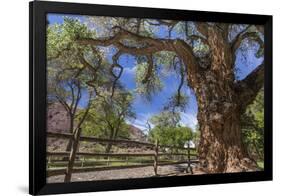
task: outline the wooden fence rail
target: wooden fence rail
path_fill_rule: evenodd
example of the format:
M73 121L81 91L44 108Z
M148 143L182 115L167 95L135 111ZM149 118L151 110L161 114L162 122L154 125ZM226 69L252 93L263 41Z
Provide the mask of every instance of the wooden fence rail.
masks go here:
M79 142L80 141L92 142L99 143L108 143L119 144L123 143L135 145L140 145L145 146L154 147L154 144L146 142L135 141L131 140L124 140L118 139L114 140L110 139L99 138L87 136L80 136ZM49 132L47 133L48 137L52 137L66 139L73 139L73 135L69 133L61 133L53 132Z
M113 166L107 167L109 166L103 167L92 167L74 168L72 171L72 173L81 173L99 171L114 170L121 169L138 168L152 166L151 162L146 164L133 165L119 166ZM66 173L66 169L64 168L60 168L62 169L49 169L47 173L47 177L49 177L59 175L63 175ZM166 162L168 163L162 162L158 162L157 165L160 166L170 165L185 164L188 162L184 161L178 161L176 162ZM190 163L198 163L198 160L190 160Z
M97 156L108 157L106 156L117 157L126 157L131 156L136 157L140 156L139 157L149 156L150 157L156 155L153 153L94 153L82 152L78 152L77 151L76 156L91 156L89 157ZM47 156L69 156L70 154L70 152L47 152ZM188 153L158 153L157 156L166 156L170 155L181 156L188 156ZM196 156L196 154L194 154L190 153L190 156Z
M191 164L199 161L195 159L190 158L198 156L190 151L195 149L194 148L190 148L189 143L187 148L161 145L156 140L155 144L146 142L135 141L129 140L121 140L119 139L115 140L92 137L81 136L81 129L78 129L74 134L51 132L47 132L47 137L66 139L72 139L72 148L70 152L65 151L63 152L51 152L47 151L47 156L52 157L68 157L67 168L52 169L48 168L47 173L48 177L56 175L65 175L64 182L70 182L72 173L109 170L131 168L137 168L142 167L153 166L155 175L159 175L157 173L158 166L178 164L187 164L185 171L188 172L193 173ZM153 153L96 153L82 152L78 152L78 147L80 141L99 143L124 144L132 145L137 146L145 146L151 148ZM75 162L76 157L108 157L107 166L109 162L109 157L125 157L126 159L127 165L118 166L94 167L88 167L74 168ZM150 163L139 164L133 165L128 165L128 157L152 157L153 165ZM160 161L159 158L161 156L183 156L188 158L183 161ZM187 153L181 153L161 152L160 149L165 149L165 148L181 150L185 150Z

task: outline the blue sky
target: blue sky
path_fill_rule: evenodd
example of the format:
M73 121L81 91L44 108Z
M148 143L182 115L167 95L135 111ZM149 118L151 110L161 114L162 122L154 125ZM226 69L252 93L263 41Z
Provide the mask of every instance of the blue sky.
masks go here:
M180 81L178 76L172 72L161 77L162 82L164 87L161 92L155 94L150 102L149 102L140 96L136 94L133 103L133 109L136 114L136 119L132 120L127 120L128 123L132 124L137 127L144 131L147 129L146 124L147 120L152 116L160 112L163 108L163 106L168 100L176 91ZM236 78L240 80L244 78L260 64L263 58L256 58L255 54L256 50L255 46L253 50L248 50L243 56L242 52L237 53L237 58L235 63L235 67L239 70L237 73ZM127 54L123 54L119 59L119 64L123 66L124 70L122 75L120 81L127 89L132 91L136 88L135 75L136 64L134 56ZM181 125L188 126L194 129L197 123L197 104L195 96L191 89L185 84L183 90L189 97L189 102L184 113L181 113ZM76 18L82 22L85 22L85 16L70 15L52 14L48 14L47 19L50 25L57 23L59 24L63 23L63 17L66 16ZM167 29L163 26L161 26L156 33L158 37L164 38L167 37L168 33ZM180 37L181 36L173 31L172 34L172 38ZM109 54L108 60L112 54Z

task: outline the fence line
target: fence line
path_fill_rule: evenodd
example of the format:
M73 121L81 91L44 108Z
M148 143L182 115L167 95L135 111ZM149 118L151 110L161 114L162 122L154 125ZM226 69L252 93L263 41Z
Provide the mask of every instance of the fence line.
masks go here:
M155 142L155 144L152 143L136 141L119 139L115 140L107 139L92 137L81 136L81 129L78 129L74 134L64 133L51 132L47 132L47 136L52 138L71 139L72 141L72 148L70 152L65 151L63 152L47 152L47 156L49 156L49 163L51 156L62 157L68 157L67 168L53 169L47 169L47 177L58 175L65 175L64 182L70 182L72 173L76 173L94 171L112 170L116 169L135 168L153 166L154 171L155 175L158 175L157 170L158 166L178 164L186 163L187 165L185 171L193 174L191 164L199 161L195 159L191 159L191 156L198 156L190 151L196 148L190 148L189 143L187 148L180 147L176 147L164 145L159 145L158 141ZM144 146L149 147L153 149L153 153L96 153L82 152L78 152L79 142L84 141L98 143L126 144L138 146ZM108 158L107 163L107 167L90 167L74 168L75 162L76 157L98 157L100 156ZM135 165L128 165L128 157L153 157L152 163L139 164ZM109 166L109 157L125 157L126 165L118 166ZM187 160L183 161L160 161L158 158L161 156L187 156ZM159 149L167 148L185 150L188 152L186 153L167 153L159 152ZM82 160L82 165L84 164Z
M153 156L156 154L152 153L94 153L82 152L78 152L77 151L76 156L91 156L89 157L96 156L102 156L106 157L109 156L116 157L120 157L135 156L133 157L142 156L140 157L147 156ZM47 155L50 156L69 156L70 154L71 153L66 151L62 152L49 152L48 150ZM166 156L170 155L183 156L188 156L188 153L158 153L157 156ZM190 156L196 156L196 154L194 154L190 153Z
M103 167L92 167L74 168L72 171L72 173L79 173L90 172L99 171L114 170L121 169L138 168L152 166L151 162L146 164L133 165L117 166L113 166L107 167L109 166ZM64 175L66 171L65 167L64 169L49 169L49 171L47 173L47 177L49 177L59 175ZM168 163L162 162L158 162L157 165L158 166L172 165L188 163L185 161L178 161L176 162L166 162ZM198 160L190 160L190 163L198 163Z
M146 142L144 142L129 140L117 139L115 140L102 138L98 138L89 136L80 136L79 142L80 141L92 142L99 143L113 143L118 144L123 143L139 145L154 147L154 144ZM51 132L47 132L48 137L52 137L66 139L73 139L73 135L69 133L63 133Z

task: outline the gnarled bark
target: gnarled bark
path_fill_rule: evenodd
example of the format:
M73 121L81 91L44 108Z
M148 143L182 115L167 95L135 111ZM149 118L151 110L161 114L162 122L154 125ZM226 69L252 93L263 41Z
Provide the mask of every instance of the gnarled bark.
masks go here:
M259 75L262 75L263 69L259 68L238 85L234 83L233 62L231 48L226 41L222 34L215 28L208 27L208 41L210 45L212 53L211 65L210 69L203 71L198 83L193 83L198 103L198 121L200 126L201 136L199 147L200 160L202 164L210 173L227 172L239 172L256 170L257 166L255 162L250 158L246 151L242 142L242 138L240 124L240 117L245 106L246 106L253 100L261 86L264 78ZM240 91L237 91L237 86L241 86ZM251 92L246 95L247 91ZM243 96L243 100L241 100L241 96Z

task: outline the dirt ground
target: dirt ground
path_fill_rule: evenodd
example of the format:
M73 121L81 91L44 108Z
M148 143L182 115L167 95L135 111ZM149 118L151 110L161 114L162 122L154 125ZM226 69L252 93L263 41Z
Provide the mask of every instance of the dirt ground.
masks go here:
M152 166L148 166L148 167L137 168L123 169L112 170L100 171L81 173L73 173L71 182L84 181L108 180L116 179L120 179L141 178L150 177L154 176L154 171ZM174 176L191 175L190 173L186 173L184 169L188 166L185 164L180 164L176 165L158 166L158 172L159 176ZM57 176L53 176L48 178L47 181L49 183L58 183L63 182L64 176L65 175L59 175ZM204 173L199 170L193 167L193 175L196 174L202 174Z

